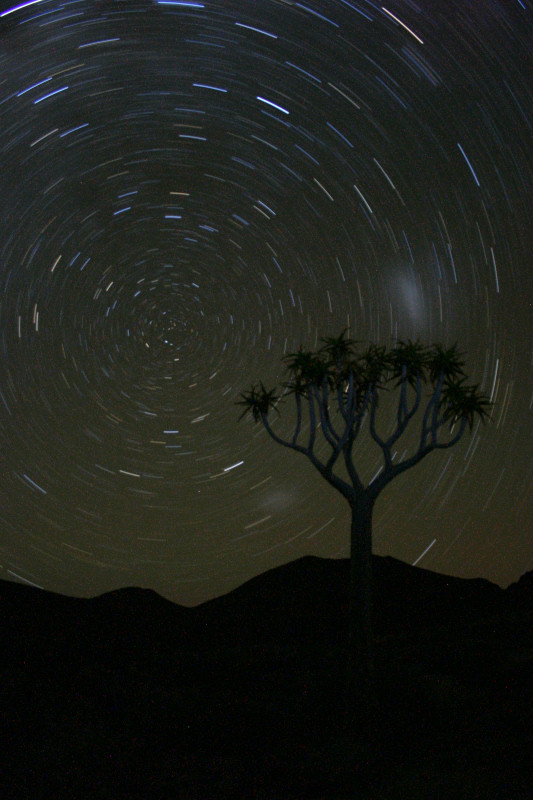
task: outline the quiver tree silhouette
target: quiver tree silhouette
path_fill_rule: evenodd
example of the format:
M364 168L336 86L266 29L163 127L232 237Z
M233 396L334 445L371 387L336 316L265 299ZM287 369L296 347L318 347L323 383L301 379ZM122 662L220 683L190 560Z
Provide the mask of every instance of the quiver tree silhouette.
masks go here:
M347 501L351 510L350 565L350 606L347 669L348 691L352 698L374 696L374 651L372 625L372 514L377 497L394 478L418 464L432 451L449 448L458 443L467 428L471 431L476 420L485 421L492 403L476 386L466 384L463 355L455 345L447 349L440 344L425 347L418 341L400 341L390 348L373 344L360 351L355 341L347 337L345 328L337 337L322 337L323 346L315 351L299 350L283 358L289 376L280 395L276 389L269 390L260 382L241 394L237 404L245 408L239 420L248 413L263 426L276 443L305 455L318 471ZM382 450L383 466L366 487L354 462L354 444L366 422L371 439ZM270 416L272 411L280 415L278 407L289 396L294 397L295 421L291 437L283 438L274 431ZM380 399L393 389L397 394L392 413L391 431L386 437L378 426ZM417 414L420 419L417 439L399 458L393 449L409 426L414 426ZM319 457L316 451L319 432L329 447L329 457Z

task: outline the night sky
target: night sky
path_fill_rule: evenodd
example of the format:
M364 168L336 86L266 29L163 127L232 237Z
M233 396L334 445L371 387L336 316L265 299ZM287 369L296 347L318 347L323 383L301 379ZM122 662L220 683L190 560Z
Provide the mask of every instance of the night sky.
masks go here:
M353 338L390 345L400 337L460 346L467 354L467 373L495 403L492 424L479 425L452 450L435 453L392 483L377 502L374 519L374 551L455 576L487 578L505 587L533 566L533 443L532 80L533 6L530 0L393 0L385 6L369 0L204 0L197 2L42 0L16 7L4 2L0 19L1 230L0 241L0 577L72 595L93 596L124 585L143 585L187 606L222 593L262 571L308 554L331 558L348 556L349 507L303 457L277 445L250 418L239 422L238 394L260 377L269 386L283 380L282 355L348 327ZM380 451L363 435L354 459L368 481L380 466ZM279 406L290 420L292 404Z

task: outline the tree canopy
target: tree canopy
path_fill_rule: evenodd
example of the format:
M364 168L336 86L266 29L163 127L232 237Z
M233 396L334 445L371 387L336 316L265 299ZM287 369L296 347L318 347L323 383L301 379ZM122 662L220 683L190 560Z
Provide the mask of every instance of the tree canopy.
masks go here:
M393 347L371 344L363 348L349 337L345 328L338 336L321 338L322 346L315 351L300 349L284 357L288 378L279 389L268 389L260 382L241 394L237 403L244 408L241 417L250 412L255 421L261 421L275 442L306 454L328 480L333 477L332 469L341 452L351 477L355 480L355 470L351 458L352 447L365 419L369 418L370 435L383 452L384 468L375 488L380 490L396 475L417 463L434 449L449 448L459 441L467 427L471 430L477 418L483 422L488 418L491 402L479 389L479 384L467 384L464 356L456 344L446 348L439 343L424 347L418 340L398 341ZM393 463L392 449L422 405L424 389L428 390L429 398L422 416L418 448L405 461ZM279 405L292 395L295 399L296 421L292 436L284 440L274 432L269 417L271 411L279 412ZM395 415L396 423L393 431L386 439L377 431L377 413L382 393L399 390ZM327 462L320 462L314 451L316 435L319 428L333 450ZM303 442L303 408L306 403L310 422L306 444Z

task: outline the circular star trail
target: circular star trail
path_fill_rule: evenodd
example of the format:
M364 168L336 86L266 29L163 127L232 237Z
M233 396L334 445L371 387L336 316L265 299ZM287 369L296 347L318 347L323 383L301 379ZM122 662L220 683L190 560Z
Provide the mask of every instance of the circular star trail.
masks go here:
M229 2L37 1L0 6L1 221L0 286L1 577L87 597L123 585L149 586L176 601L190 605L221 593L263 570L309 553L336 558L348 555L348 507L301 456L276 446L250 419L237 423L239 393L260 377L268 386L283 380L282 355L348 327L353 338L390 345L400 337L461 345L471 379L495 402L492 424L474 429L453 451L435 454L387 488L375 510L375 550L437 571L488 578L504 586L532 567L532 298L531 226L532 10L530 0L387 4L361 0ZM367 480L380 466L379 454L363 436L355 460Z

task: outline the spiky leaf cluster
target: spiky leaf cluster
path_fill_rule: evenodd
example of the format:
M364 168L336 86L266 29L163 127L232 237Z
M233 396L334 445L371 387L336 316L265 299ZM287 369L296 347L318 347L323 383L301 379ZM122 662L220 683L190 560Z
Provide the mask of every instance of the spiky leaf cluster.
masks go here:
M492 404L487 397L479 393L478 385L464 386L465 377L461 379L448 381L445 385L439 407L443 410L443 420L448 421L452 424L464 418L471 430L477 416L483 423L489 416L489 410Z
M444 421L451 424L464 418L471 428L476 417L484 421L492 404L479 390L478 385L465 386L464 359L456 344L448 349L437 343L428 348L417 341L400 341L390 348L372 343L364 350L357 349L355 341L347 337L345 328L339 336L321 338L323 345L315 351L298 350L283 359L290 378L283 384L286 393L309 398L314 394L332 389L345 394L350 390L354 412L360 411L370 394L376 404L381 391L387 390L389 383L395 388L409 386L419 392L422 384L430 384L430 392L438 398L438 407ZM260 383L241 395L240 405L246 407L241 417L249 411L256 421L277 405L279 398L274 389L269 391Z
M453 382L463 378L465 374L463 369L465 362L463 358L463 354L458 351L456 344L446 350L441 344L437 343L428 349L427 363L426 365L428 372L430 381L434 383L440 379L447 382Z
M279 412L276 407L280 397L275 393L275 389L267 390L262 382L251 386L250 390L240 393L241 400L235 402L236 404L244 406L244 410L240 416L239 420L248 413L252 413L253 418L256 422L261 418L262 414L267 415L271 409L275 409L279 415Z
M419 341L413 342L407 339L407 342L399 341L395 347L389 353L388 360L392 378L397 380L395 386L400 385L404 379L409 385L415 388L419 379L426 382L426 372L429 366L430 354L427 348L422 345Z
M325 355L329 362L339 367L346 361L351 359L356 341L346 337L347 328L345 329L336 337L323 337L321 340L324 344L319 352Z
M329 382L331 365L328 360L324 358L320 352L304 351L300 348L296 353L291 353L283 359L290 374L290 380L284 384L288 393L304 395L314 386L321 386L325 380Z

